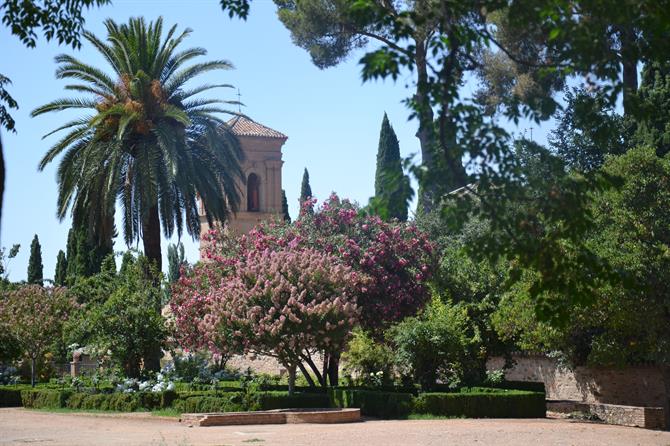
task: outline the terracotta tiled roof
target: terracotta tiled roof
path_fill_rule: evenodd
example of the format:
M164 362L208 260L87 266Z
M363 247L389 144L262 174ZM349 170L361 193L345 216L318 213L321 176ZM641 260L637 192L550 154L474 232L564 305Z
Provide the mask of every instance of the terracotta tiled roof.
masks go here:
M287 136L277 131L256 122L248 118L241 116L237 116L226 122L231 128L233 133L238 136L248 136L273 138L287 139Z

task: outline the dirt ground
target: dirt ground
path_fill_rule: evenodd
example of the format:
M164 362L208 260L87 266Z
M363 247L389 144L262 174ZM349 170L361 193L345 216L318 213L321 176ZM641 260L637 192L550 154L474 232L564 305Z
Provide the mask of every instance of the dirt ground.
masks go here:
M0 409L0 445L40 445L97 446L118 445L193 446L200 445L225 446L247 446L253 444L261 446L354 445L369 446L422 445L494 445L498 446L521 445L525 446L556 445L614 446L649 445L670 446L670 433L633 428L549 419L519 420L515 419L504 420L498 419L468 420L464 419L442 420L374 421L336 425L275 425L253 426L199 427L189 428L172 419L155 418L148 414L134 414L127 416L115 416L87 414L64 414L29 411L22 409Z

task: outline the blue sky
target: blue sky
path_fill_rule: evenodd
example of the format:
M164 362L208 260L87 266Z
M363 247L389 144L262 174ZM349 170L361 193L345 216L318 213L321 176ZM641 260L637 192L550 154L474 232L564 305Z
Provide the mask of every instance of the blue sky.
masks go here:
M235 70L205 75L197 82L231 83L240 89L244 112L257 121L286 134L289 138L284 147L283 187L286 191L292 217L297 214L300 184L303 168L309 168L313 193L320 201L333 191L364 204L373 193L376 149L382 115L386 111L397 134L403 157L420 151L415 135L417 121L406 121L409 113L401 101L410 94L412 75L408 73L397 81L362 83L358 61L362 53L354 54L344 63L326 70L315 68L306 51L292 44L290 34L276 17L274 5L270 0L254 0L248 21L230 19L221 10L217 0L184 1L148 0L115 0L112 5L85 12L86 28L104 38L103 20L109 18L122 22L133 16L144 16L148 21L163 15L166 28L177 22L181 29L189 27L194 31L183 46L201 46L208 50L207 59L227 59L235 65ZM21 243L21 252L10 264L10 280L25 280L30 242L37 233L42 245L45 278L52 278L58 249L65 249L70 220L59 222L55 215L57 191L55 176L56 162L42 172L37 171L38 160L58 137L42 140L42 136L66 121L69 115L62 113L30 118L31 110L54 99L71 95L64 91L65 82L56 80L54 57L61 53L68 53L101 67L106 67L101 57L85 43L79 51L40 40L36 49L27 49L0 24L3 55L0 61L0 72L12 79L11 94L19 101L20 109L14 112L17 134L2 133L7 169L7 178L0 245L8 247L15 243ZM190 262L198 259L198 244L186 235L182 238ZM215 96L225 99L237 99L237 91L220 89ZM535 128L534 140L544 142L545 130ZM125 245L120 236L115 242L115 251L125 250ZM510 131L523 132L523 125ZM164 256L168 242L164 239L163 250Z

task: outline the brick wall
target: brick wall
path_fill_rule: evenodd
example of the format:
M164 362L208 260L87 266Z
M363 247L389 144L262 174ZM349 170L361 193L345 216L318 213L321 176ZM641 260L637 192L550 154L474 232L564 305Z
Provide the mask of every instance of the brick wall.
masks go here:
M623 369L578 367L573 370L559 367L556 360L542 356L517 356L513 367L505 372L505 379L513 381L531 381L544 382L548 400L567 400L587 402L636 406L648 406L665 407L666 400L665 390L662 373L658 368L651 366L628 367ZM505 361L501 358L492 358L488 364L488 369L501 369Z

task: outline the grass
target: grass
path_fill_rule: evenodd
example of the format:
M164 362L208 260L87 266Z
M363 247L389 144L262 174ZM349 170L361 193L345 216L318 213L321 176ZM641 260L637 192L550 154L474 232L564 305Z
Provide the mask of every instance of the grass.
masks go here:
M148 412L146 411L140 410L133 412L122 412L111 410L89 409L82 409L60 408L25 408L28 410L38 412L61 413L69 414L80 413L91 413L112 414L131 413L135 413Z
M165 409L160 409L151 411L151 415L154 416L172 417L176 417L177 418L181 416L181 412L174 408L167 408Z
M460 419L464 419L467 417L461 416L445 416L441 415L423 414L409 414L405 419L412 420L441 420Z

